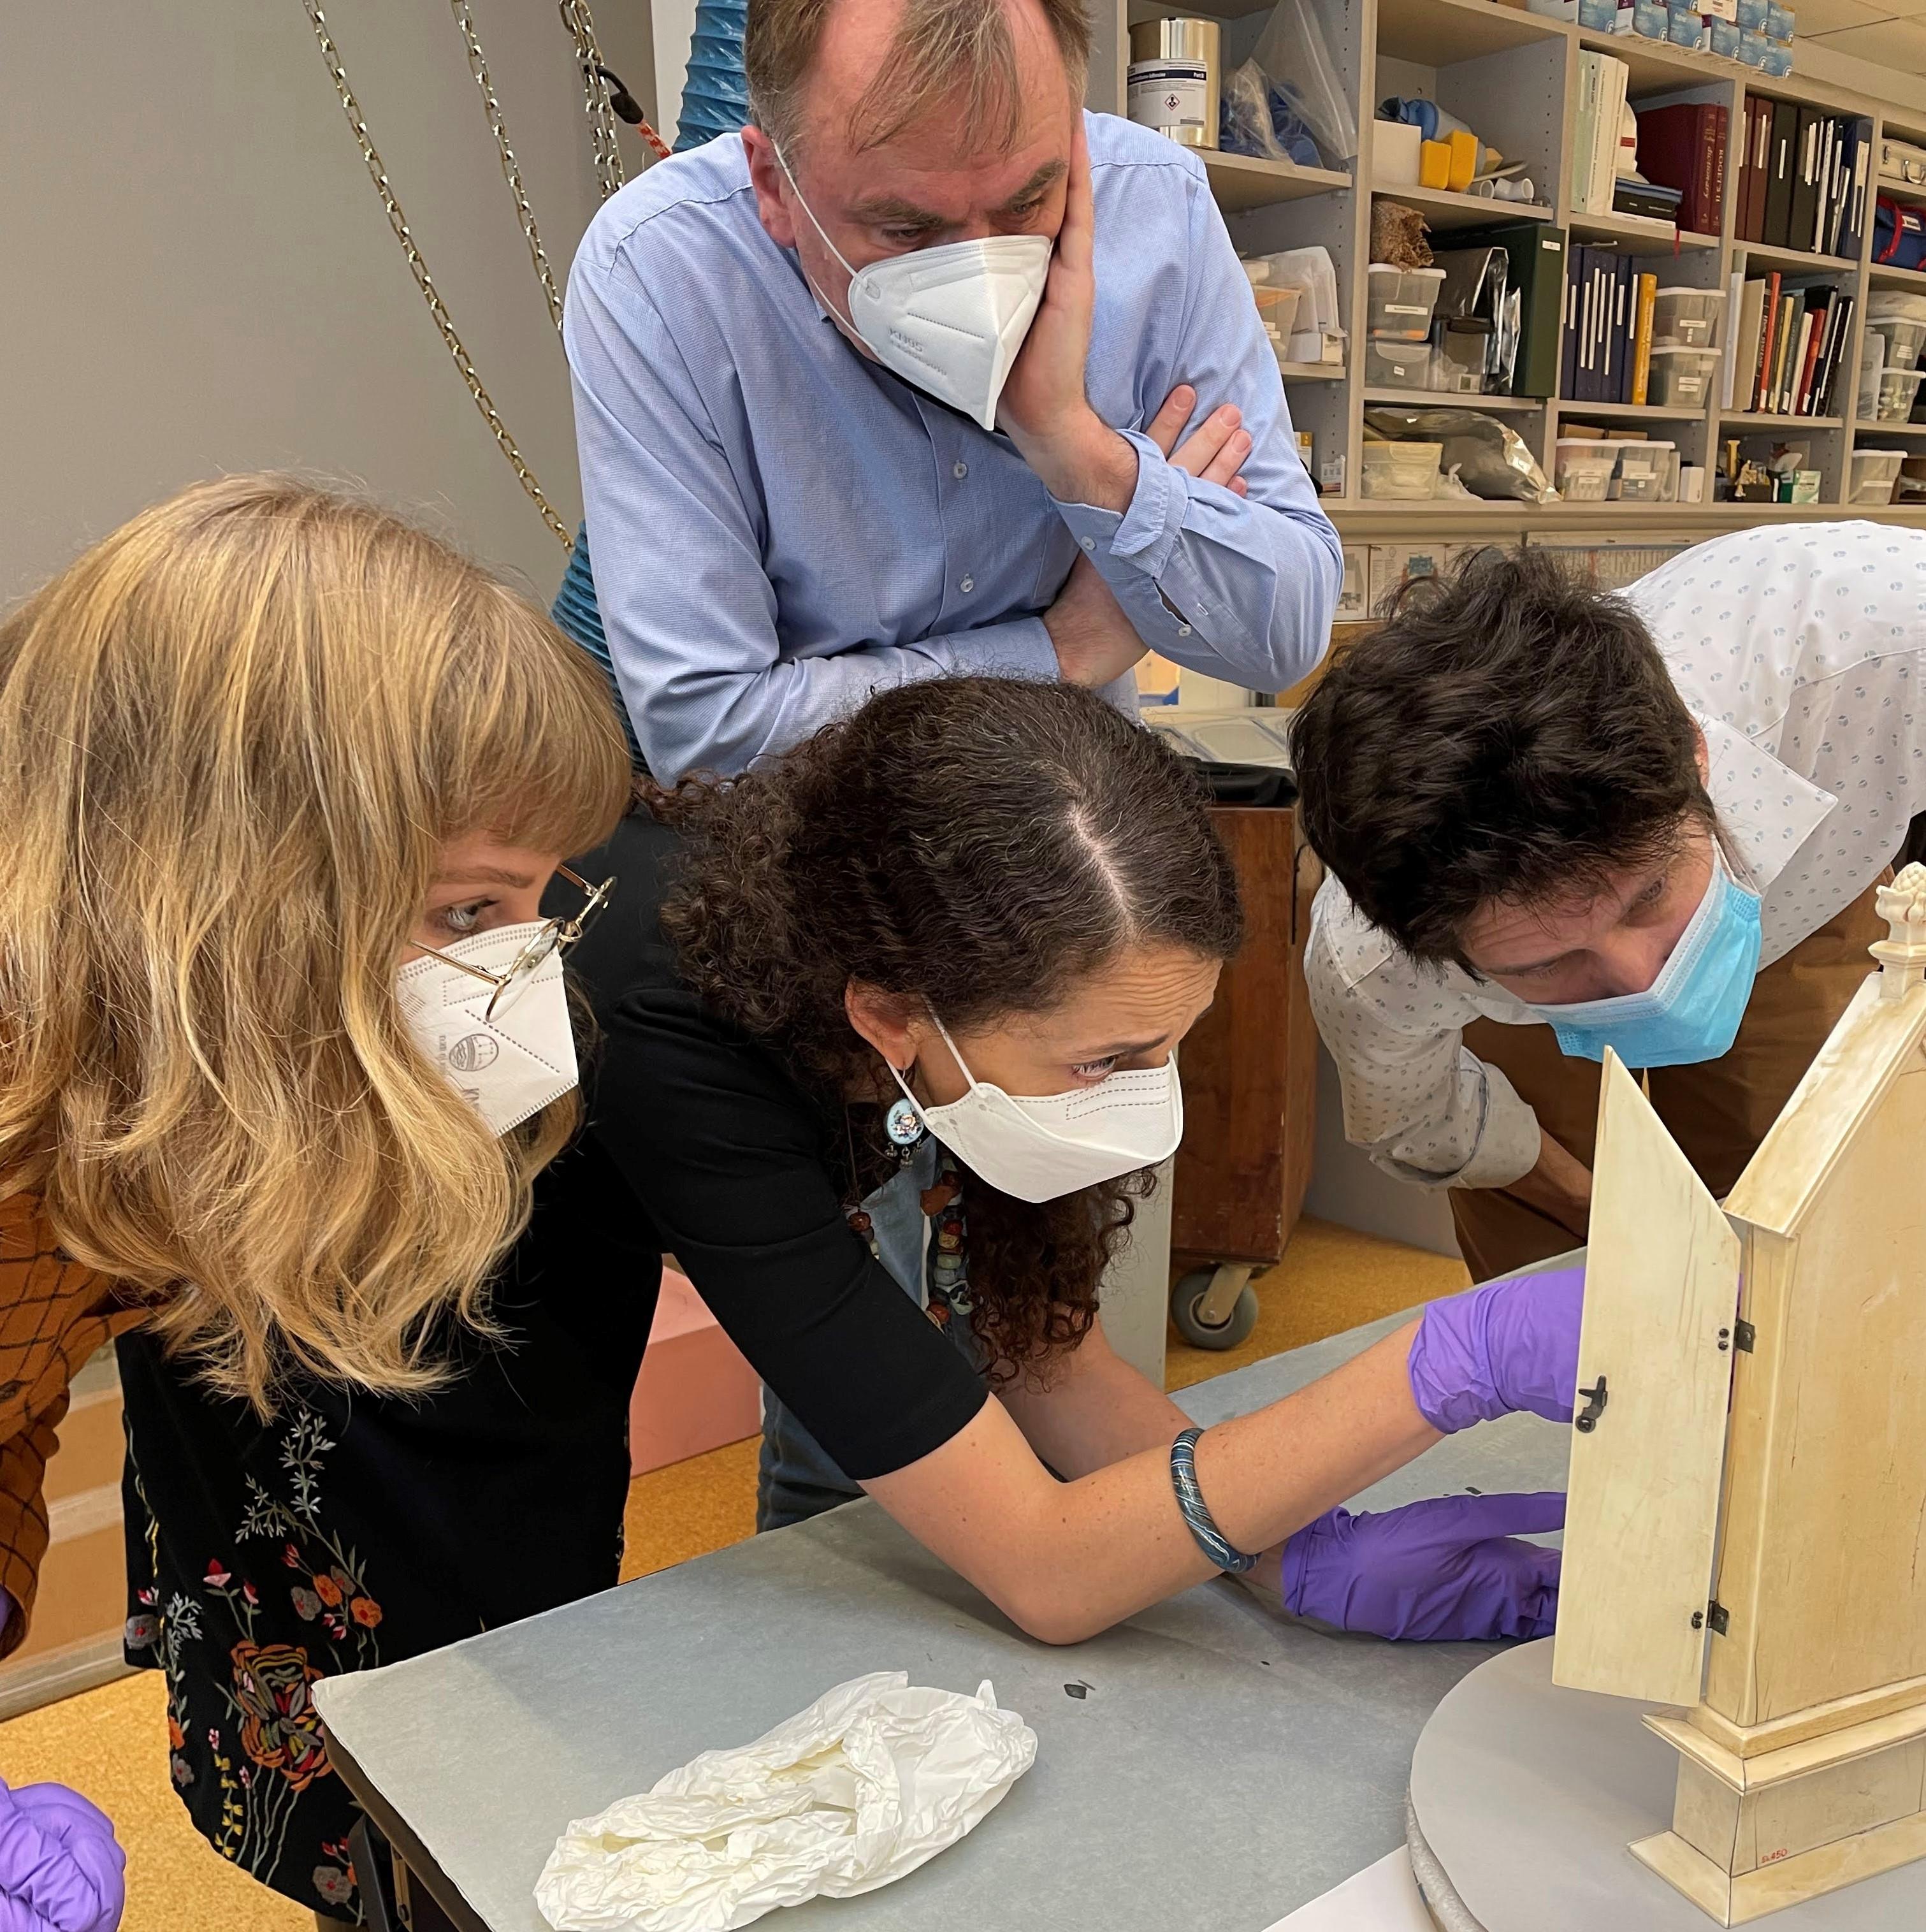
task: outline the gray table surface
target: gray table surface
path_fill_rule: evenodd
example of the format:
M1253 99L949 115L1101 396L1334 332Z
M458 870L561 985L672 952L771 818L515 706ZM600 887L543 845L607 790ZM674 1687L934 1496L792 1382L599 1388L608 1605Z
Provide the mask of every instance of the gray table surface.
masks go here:
M1390 1644L1288 1623L1228 1582L1204 1585L1079 1646L1052 1649L1029 1640L866 1501L417 1659L317 1684L316 1700L356 1790L393 1817L488 1932L547 1932L531 1888L560 1832L707 1748L748 1742L839 1682L876 1669L903 1668L914 1682L970 1692L986 1677L1039 1735L1036 1766L976 1833L901 1883L854 1900L812 1902L782 1919L784 1932L867 1932L974 1925L1064 1932L1170 1932L1205 1920L1228 1932L1257 1932L1404 1843L1405 1792L1419 1731L1442 1696L1496 1646ZM1514 1417L1454 1436L1359 1499L1374 1508L1457 1490L1562 1489L1568 1433L1532 1417ZM1262 1406L1329 1370L1406 1318L1395 1316L1203 1383L1174 1398L1204 1424Z

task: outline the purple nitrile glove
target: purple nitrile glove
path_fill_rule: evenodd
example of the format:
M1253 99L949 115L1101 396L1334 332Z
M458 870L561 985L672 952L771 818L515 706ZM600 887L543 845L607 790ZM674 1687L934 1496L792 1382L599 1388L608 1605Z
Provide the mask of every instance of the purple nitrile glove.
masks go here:
M1409 1381L1416 1406L1432 1426L1447 1435L1520 1409L1559 1423L1573 1419L1585 1270L1575 1268L1496 1281L1426 1306L1408 1358Z
M116 1840L111 1821L86 1798L59 1785L38 1784L11 1791L0 1780L0 1932L115 1932L124 1904L124 1854Z
M1561 1552L1515 1538L1563 1527L1565 1497L1558 1492L1524 1495L1456 1496L1424 1500L1383 1513L1356 1514L1336 1508L1295 1533L1285 1544L1280 1581L1285 1607L1294 1615L1388 1638L1421 1641L1534 1638L1550 1635L1555 1627Z

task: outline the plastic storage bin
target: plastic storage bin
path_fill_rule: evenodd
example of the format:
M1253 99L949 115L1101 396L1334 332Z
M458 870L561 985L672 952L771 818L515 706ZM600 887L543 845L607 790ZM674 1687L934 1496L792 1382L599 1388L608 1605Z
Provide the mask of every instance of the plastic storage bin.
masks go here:
M1562 497L1572 502L1602 502L1606 500L1623 444L1620 441L1592 439L1559 438L1555 447L1555 483Z
M1675 286L1658 289L1654 312L1653 342L1657 346L1708 349L1716 346L1725 296L1724 290Z
M1303 292L1300 288L1282 285L1254 284L1252 294L1260 316L1275 351L1282 360L1289 339L1294 332Z
M1362 495L1366 498L1427 501L1435 494L1443 450L1442 443L1412 442L1366 442L1363 447Z
M1876 420L1885 422L1903 422L1910 419L1921 382L1926 378L1926 372L1886 369L1881 373Z
M1366 382L1370 386L1428 391L1433 388L1433 352L1428 342L1407 344L1401 342L1373 340L1366 344Z
M1666 488L1676 458L1676 446L1669 442L1648 441L1628 442L1621 447L1616 475L1607 494L1616 501L1651 502L1666 500Z
M1648 399L1653 407L1701 408L1707 403L1719 367L1720 355L1716 349L1679 346L1654 347L1651 353Z
M1886 342L1883 368L1896 370L1911 370L1918 365L1922 351L1926 351L1926 322L1894 319L1870 318L1867 326L1869 338L1876 335Z
M1432 382L1436 389L1454 394L1483 394L1487 386L1492 334L1489 323L1451 322L1444 326L1433 357Z
M1852 479L1846 502L1854 504L1884 504L1892 502L1905 455L1904 452L1862 448L1852 452Z
M1416 343L1425 341L1430 334L1434 309L1446 274L1443 268L1404 269L1390 265L1375 263L1368 266L1368 333L1373 338Z
M1871 419L1876 413L1888 344L1884 336L1868 328L1863 338L1861 351L1856 411L1861 419Z
M1869 298L1867 310L1868 319L1874 321L1900 320L1926 322L1926 294L1883 290L1874 292Z

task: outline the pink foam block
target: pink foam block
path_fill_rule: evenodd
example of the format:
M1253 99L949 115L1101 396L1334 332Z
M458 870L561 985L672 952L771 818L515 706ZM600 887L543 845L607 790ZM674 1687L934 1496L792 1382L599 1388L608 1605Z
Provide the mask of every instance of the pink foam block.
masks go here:
M642 1370L632 1398L629 1422L632 1474L641 1474L758 1433L760 1428L759 1380L685 1276L666 1269Z

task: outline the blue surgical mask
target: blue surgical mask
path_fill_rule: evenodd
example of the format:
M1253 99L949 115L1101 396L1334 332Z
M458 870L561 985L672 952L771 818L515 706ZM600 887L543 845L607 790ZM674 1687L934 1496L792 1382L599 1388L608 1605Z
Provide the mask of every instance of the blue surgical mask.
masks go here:
M1533 1010L1552 1025L1561 1051L1568 1056L1601 1060L1607 1045L1630 1067L1646 1069L1712 1060L1725 1054L1736 1036L1756 975L1761 943L1760 896L1734 882L1715 849L1712 876L1704 898L1651 988L1644 992L1576 1004L1534 1006Z

